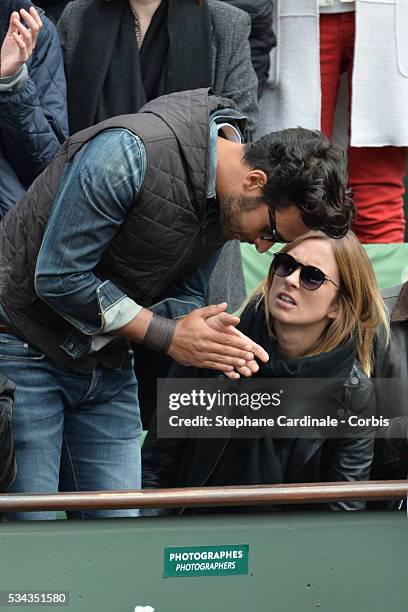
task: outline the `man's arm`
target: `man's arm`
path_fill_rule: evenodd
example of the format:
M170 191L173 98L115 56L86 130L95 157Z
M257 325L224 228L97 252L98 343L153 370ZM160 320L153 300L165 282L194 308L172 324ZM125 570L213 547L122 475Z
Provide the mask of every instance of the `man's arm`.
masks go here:
M110 332L130 322L142 308L132 300L111 281L103 281L96 276L94 271L107 247L122 224L137 197L145 174L146 155L143 143L137 137L126 130L116 129L101 133L81 149L70 163L66 165L57 196L44 235L36 266L35 282L37 295L84 334L91 336Z
M237 324L240 319L224 312L227 307L226 303L194 310L185 317L175 323L171 343L166 352L174 359L183 364L212 369L225 372L233 372L234 368L244 367L248 362L253 362L255 355L263 361L267 361L268 355L262 348L245 336L238 334L229 333L228 326ZM148 309L142 309L135 319L125 326L115 331L113 335L124 337L130 341L143 344L154 315ZM224 313L224 326L219 327L220 331L206 322Z

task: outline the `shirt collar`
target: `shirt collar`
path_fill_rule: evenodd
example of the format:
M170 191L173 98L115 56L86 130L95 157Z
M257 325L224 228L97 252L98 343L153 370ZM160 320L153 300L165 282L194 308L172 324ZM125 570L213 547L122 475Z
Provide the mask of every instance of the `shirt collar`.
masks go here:
M237 121L245 119L245 116L233 109L225 108L212 114L210 119L209 134L209 140L210 144L209 151L209 171L207 191L207 199L216 198L216 178L217 156L217 139L220 134L228 140L239 143L243 142L244 138Z

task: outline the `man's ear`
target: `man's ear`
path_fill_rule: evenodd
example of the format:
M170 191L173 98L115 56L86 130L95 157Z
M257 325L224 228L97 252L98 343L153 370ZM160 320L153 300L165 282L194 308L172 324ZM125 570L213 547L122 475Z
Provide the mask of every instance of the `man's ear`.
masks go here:
M245 176L242 184L243 190L248 192L252 192L258 189L262 189L267 182L267 177L266 173L261 170L257 169L251 169Z

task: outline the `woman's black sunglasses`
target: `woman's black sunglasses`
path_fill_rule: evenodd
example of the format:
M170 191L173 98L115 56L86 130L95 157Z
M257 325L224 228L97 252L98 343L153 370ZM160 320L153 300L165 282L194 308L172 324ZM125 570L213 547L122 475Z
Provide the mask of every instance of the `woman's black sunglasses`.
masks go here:
M272 269L277 276L284 277L290 276L299 266L301 269L299 277L301 286L307 290L312 291L317 290L325 281L329 281L339 289L341 288L325 274L323 271L316 267L302 264L289 254L285 253L275 253L272 265Z

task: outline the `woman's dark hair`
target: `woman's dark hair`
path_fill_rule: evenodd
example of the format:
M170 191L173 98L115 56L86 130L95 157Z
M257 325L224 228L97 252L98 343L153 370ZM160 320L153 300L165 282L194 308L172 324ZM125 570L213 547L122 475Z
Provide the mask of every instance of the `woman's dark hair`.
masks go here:
M346 177L344 154L340 148L333 146L321 132L298 127L271 133L264 136L257 141L246 145L243 161L252 168L262 170L269 177L263 188L263 197L268 205L280 209L295 204L300 210L303 221L308 228L322 231L334 238L344 236L351 225L354 215L354 207Z

